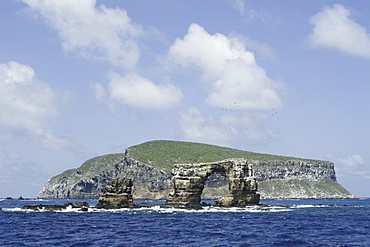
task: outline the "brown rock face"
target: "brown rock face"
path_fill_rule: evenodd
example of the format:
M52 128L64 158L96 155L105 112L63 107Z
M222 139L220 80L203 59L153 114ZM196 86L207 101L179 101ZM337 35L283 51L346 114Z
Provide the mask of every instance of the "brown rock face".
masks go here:
M216 201L216 206L234 206L238 207L257 204L259 203L260 195L256 193L257 189L257 184L253 174L251 163L244 159L230 159L217 162L193 164L176 164L174 169L171 171L173 176L172 181L173 190L168 197L166 203L170 205L199 205L201 200L201 195L208 177L212 174L220 174L228 179L229 190L230 194L226 197Z
M133 184L131 179L127 178L116 178L112 180L112 185L106 187L102 189L99 195L99 202L96 206L96 208L114 209L123 208L130 208L134 206L132 194L132 188Z

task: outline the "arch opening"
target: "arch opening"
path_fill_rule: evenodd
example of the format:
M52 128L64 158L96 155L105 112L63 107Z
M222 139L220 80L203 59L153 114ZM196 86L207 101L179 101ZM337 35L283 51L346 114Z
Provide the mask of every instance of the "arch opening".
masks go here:
M227 177L218 173L212 173L206 180L204 189L203 190L201 197L201 202L212 203L212 201L225 197L229 194L228 181Z

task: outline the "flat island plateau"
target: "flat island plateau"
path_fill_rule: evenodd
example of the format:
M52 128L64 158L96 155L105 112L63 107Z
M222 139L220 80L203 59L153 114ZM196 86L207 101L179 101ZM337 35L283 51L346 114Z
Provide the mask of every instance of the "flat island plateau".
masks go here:
M172 190L171 180L172 176L171 172L176 164L194 164L241 158L247 160L252 165L255 179L258 183L258 192L262 199L340 199L357 198L337 182L333 162L298 158L256 153L212 145L198 143L174 141L148 141L147 142L127 148L124 153L110 154L92 158L83 163L79 168L71 169L49 179L38 194L38 198L49 199L98 199L102 188L110 185L113 179L118 177L131 179L134 185L132 191L133 198L141 200L147 199L154 200L166 199ZM229 192L227 177L216 173L208 176L202 195L202 199L217 199L227 196Z

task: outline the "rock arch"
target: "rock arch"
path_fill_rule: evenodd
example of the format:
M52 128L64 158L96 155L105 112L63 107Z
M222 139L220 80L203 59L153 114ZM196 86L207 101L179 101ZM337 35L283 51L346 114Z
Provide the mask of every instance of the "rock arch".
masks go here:
M229 190L230 194L226 197L216 201L216 206L235 206L239 207L249 205L254 205L259 203L260 195L256 193L257 189L257 185L256 180L253 174L252 163L244 159L229 159L220 161L208 163L186 164L176 164L172 172L172 182L173 190L169 195L165 204L174 205L199 205L201 200L201 195L207 179L211 174L216 173L223 175L228 179Z

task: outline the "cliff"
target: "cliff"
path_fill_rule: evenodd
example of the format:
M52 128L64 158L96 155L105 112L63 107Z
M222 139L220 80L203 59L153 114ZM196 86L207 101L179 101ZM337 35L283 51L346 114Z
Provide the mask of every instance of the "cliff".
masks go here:
M114 177L120 177L131 178L133 182L133 199L163 199L171 192L171 171L175 163L189 163L212 162L230 158L243 158L251 161L258 184L258 191L262 199L313 198L355 198L337 182L333 163L328 161L321 161L255 153L205 144L185 142L167 141L152 141L127 148L126 153L105 155L88 160L76 169L71 169L49 179L40 191L38 198L97 199L102 188L109 185ZM219 198L228 195L227 181L225 177L216 174L209 177L202 195L203 198Z
M134 198L159 199L165 196L169 192L171 176L169 172L165 172L144 163L132 159L126 151L126 154L118 154L106 155L94 158L87 161L77 169L71 169L49 179L38 194L38 198L55 198L78 199L97 199L101 189L111 184L112 180L117 177L131 178L134 184L133 194Z

